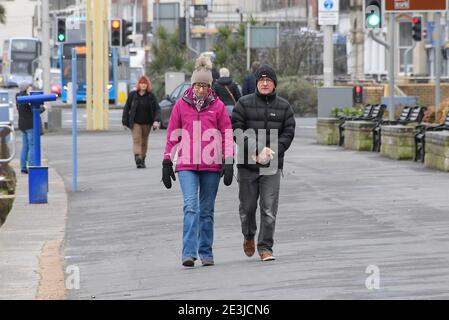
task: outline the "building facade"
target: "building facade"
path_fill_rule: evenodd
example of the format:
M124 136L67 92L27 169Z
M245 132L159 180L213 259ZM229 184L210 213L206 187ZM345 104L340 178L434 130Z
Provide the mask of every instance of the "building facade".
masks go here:
M29 37L33 36L33 21L34 11L35 5L39 2L36 0L14 0L10 1L0 0L0 2L4 7L6 11L6 24L0 26L1 30L0 35L0 50L4 49L3 48L3 44L4 40L13 37Z

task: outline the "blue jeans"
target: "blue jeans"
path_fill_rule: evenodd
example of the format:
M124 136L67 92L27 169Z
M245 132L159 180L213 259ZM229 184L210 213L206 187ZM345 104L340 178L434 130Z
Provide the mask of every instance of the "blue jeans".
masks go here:
M199 255L200 259L213 259L213 255L212 248L214 232L214 212L215 200L220 180L220 173L201 171L179 171L178 175L184 200L183 242L182 259L189 257L196 259Z
M27 168L27 161L29 166L33 165L34 163L34 148L33 129L30 129L26 130L21 130L22 132L22 148L20 162L21 170L26 170Z

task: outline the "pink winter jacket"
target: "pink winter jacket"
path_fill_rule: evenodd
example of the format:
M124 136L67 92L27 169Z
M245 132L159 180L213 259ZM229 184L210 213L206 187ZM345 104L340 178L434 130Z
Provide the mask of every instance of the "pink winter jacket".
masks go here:
M164 159L169 159L174 160L177 153L178 157L176 171L182 171L187 170L220 172L225 159L234 156L233 131L229 115L225 106L212 90L209 90L209 96L203 107L199 112L193 103L193 91L190 87L176 103L171 113L167 131L167 141L164 155Z

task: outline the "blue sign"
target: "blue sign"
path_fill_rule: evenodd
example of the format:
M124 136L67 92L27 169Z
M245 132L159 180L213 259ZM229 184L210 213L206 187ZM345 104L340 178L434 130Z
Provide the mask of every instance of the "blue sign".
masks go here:
M328 10L331 10L334 6L334 4L332 0L326 0L324 3L324 8Z

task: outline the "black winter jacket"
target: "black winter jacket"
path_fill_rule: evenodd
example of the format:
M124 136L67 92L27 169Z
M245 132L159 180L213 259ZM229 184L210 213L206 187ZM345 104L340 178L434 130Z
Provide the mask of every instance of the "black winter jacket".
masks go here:
M17 102L17 97L22 96L26 96L28 95L26 91L22 91L16 94L16 105L18 112L18 124L19 130L25 131L26 130L33 129L33 114L31 104L27 103L26 104L18 103ZM40 108L40 113L44 112L46 110L45 109L42 105Z
M237 85L230 77L221 77L215 83L214 82L213 89L216 93L222 102L226 105L232 105L234 106L241 96L241 94ZM229 90L232 94L235 100L235 103L233 100L228 91L227 91L225 86L227 86Z
M283 168L284 158L285 151L289 148L294 138L296 124L293 110L288 101L278 96L275 92L266 96L260 95L256 89L256 93L251 94L241 97L233 111L232 116L232 124L237 144L239 144L240 139L244 139L244 163L238 162L237 167L242 167L257 171L262 167L268 167L269 164L265 165L248 163L248 159L253 155L257 155L265 146L275 150L275 146L270 146L270 129L278 129L278 144L277 148L278 166L279 170ZM261 135L260 129L266 129L266 142ZM255 137L250 135L248 129L254 129L255 133ZM239 134L238 129L247 134L245 135ZM243 146L239 146L240 151Z
M242 96L254 93L256 89L256 79L254 73L250 73L252 74L247 75L244 79L242 87Z
M129 93L123 112L122 117L122 124L128 128L132 129L135 122L135 119L138 107L142 107L142 102L145 107L149 107L151 110L149 114L151 119L148 119L148 124L152 125L154 121L160 122L160 108L157 99L153 93L151 92L137 98L138 93L134 90ZM137 99L141 99L141 103L138 103Z

